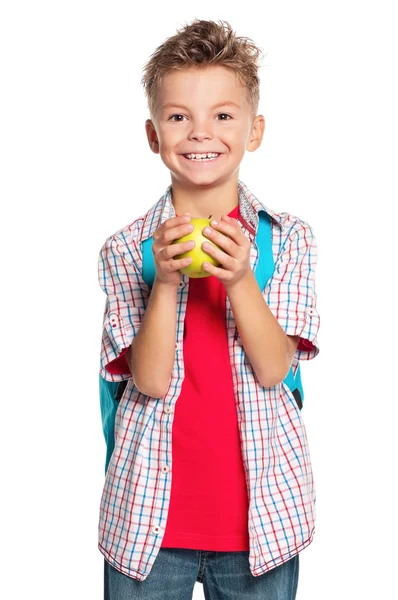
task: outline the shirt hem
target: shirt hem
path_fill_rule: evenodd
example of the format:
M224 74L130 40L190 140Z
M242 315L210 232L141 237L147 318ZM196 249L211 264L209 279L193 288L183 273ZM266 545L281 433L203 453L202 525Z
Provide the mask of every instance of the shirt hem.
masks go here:
M174 535L173 536L173 537L178 538L188 538L203 539L228 541L231 540L242 539L242 536L222 536L224 537L213 536L198 534L193 534L195 533L189 534L179 533Z
M192 540L186 541L182 539L178 540L175 542L167 543L161 546L161 548L187 549L217 552L236 552L243 551L250 552L250 546L243 544L234 544L230 543L224 544L215 544L211 543Z
M108 552L102 547L100 543L98 543L98 548L108 563L116 569L127 576L128 576L139 581L142 581L146 579L147 575L146 573L133 569L129 569L122 565L111 556L109 552Z
M304 542L293 550L277 558L264 563L260 566L252 569L250 566L250 570L253 576L257 577L265 573L286 562L298 554L313 542L314 534L314 530L310 537ZM98 548L109 564L119 571L128 576L137 580L142 581L146 579L148 575L141 571L126 568L117 561L98 543ZM250 554L249 559L250 561Z
M308 546L313 541L314 533L314 529L309 538L304 542L293 550L284 555L280 556L276 559L263 563L261 566L250 569L253 576L257 577L286 562L298 554Z

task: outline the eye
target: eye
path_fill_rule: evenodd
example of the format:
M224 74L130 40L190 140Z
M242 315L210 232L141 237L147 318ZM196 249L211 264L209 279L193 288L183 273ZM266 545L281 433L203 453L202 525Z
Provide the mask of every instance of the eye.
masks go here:
M168 120L172 120L175 118L173 117L181 116L181 117L185 115L177 114L176 114L171 116L170 116Z
M175 115L171 115L168 119L170 121L172 121L174 120L174 117L184 117L184 115L180 114L173 114ZM224 120L229 120L232 118L231 115L229 115L225 113L220 113L216 116L225 116L229 118L227 119L221 119ZM180 121L174 121L175 122L182 122Z

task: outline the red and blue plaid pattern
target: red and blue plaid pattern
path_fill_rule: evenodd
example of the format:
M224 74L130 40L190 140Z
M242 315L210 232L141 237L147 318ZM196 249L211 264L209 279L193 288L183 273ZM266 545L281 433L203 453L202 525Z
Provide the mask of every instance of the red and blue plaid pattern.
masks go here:
M105 367L130 345L140 326L148 303L150 290L142 278L141 242L151 236L165 220L175 216L170 185L163 196L146 213L108 238L101 249L98 268L99 282L106 295L99 373L109 381L129 380L118 407L115 420L115 446L107 471L100 504L98 546L107 561L122 573L141 581L147 578L160 548L166 524L172 479L172 433L173 411L179 396L184 378L183 345L184 322L190 279L184 275L177 294L177 320L175 360L167 394L162 398L147 397L136 388L129 373L109 374ZM226 303L226 324L243 460L249 497L248 527L250 542L249 564L253 576L258 576L288 560L312 542L315 526L315 489L306 432L301 412L291 391L284 382L267 389L259 384L242 346L227 296ZM310 360L320 352L317 337L320 320L316 305L315 276L317 249L315 237L308 223L288 213L275 213L260 203L240 179L238 189L242 230L251 242L251 269L255 271L259 254L255 241L259 210L265 210L272 218L272 246L276 270L263 291L264 300L287 335L297 335L312 343L297 349L291 366L296 374L299 360Z

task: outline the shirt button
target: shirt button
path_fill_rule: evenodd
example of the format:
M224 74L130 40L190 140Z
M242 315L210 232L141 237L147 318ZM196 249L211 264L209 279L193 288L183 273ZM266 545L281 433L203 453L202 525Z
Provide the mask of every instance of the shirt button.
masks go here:
M155 534L159 533L161 528L159 527L161 526L153 526L152 529L153 533L157 533Z
M109 319L113 328L117 327L118 320L118 316L114 313L112 313L109 315Z
M315 309L310 307L311 308L307 308L307 311L309 315L314 315L316 313Z
M169 472L170 469L168 465L163 465L161 468L162 473L166 473Z
M163 408L163 412L167 414L171 414L172 412L172 407L168 405L165 405L164 410Z

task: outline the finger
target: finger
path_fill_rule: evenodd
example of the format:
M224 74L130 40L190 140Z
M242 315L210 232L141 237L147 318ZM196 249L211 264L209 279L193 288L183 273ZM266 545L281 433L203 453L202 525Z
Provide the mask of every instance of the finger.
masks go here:
M166 220L161 227L163 231L164 230L168 230L172 229L176 227L182 226L187 224L190 223L192 217L187 214L183 214L185 215L181 215Z
M229 217L225 217L223 216L221 220L215 227L216 231L218 229L227 235L242 249L246 251L250 246L250 241L245 235L237 219L233 219ZM229 219L228 221L225 219Z
M173 241L183 237L194 230L194 226L190 222L186 223L182 223L179 225L170 229L164 233L164 238L166 243L168 244Z
M191 240L190 241L184 242L177 244L171 244L163 248L161 252L162 256L164 256L166 260L193 249L196 245L195 241Z
M162 224L155 232L152 239L157 240L163 235L164 231L174 228L174 227L189 223L192 217L191 217L190 213L186 213L166 220Z
M182 269L184 267L189 265L192 261L192 257L185 257L187 258L179 259L175 259L171 261L170 262L172 266L173 271Z
M228 277L225 276L229 273L225 269L218 267L215 266L207 262L203 262L202 265L203 269L211 275L212 275L216 276L219 280L220 282L225 283L228 281Z
M213 257L227 269L232 271L236 262L234 258L230 255L226 253L209 242L203 242L201 247L208 254Z
M237 259L241 251L240 247L227 233L223 233L212 228L206 227L203 231L203 235L214 243L221 247L228 255L233 257Z
M227 215L223 215L220 221L216 224L213 220L210 225L216 230L226 234L238 245L242 247L246 245L248 241L241 228L237 220L233 218L228 217Z
M164 273L168 273L173 272L182 268L186 266L192 262L192 258L190 257L184 257L186 258L178 259L173 259L165 261L162 260L160 263L160 267L161 269Z
M195 227L190 223L185 223L175 226L163 232L162 240L165 245L169 245L173 241L178 239L192 232Z

